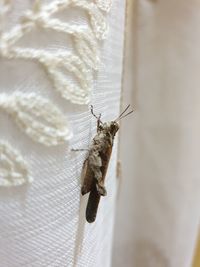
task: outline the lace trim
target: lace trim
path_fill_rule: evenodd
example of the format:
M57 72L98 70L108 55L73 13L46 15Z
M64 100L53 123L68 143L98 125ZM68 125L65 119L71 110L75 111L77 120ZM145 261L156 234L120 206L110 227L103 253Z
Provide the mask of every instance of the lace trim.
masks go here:
M22 131L35 141L47 146L52 146L64 143L72 137L72 134L66 122L66 119L59 109L53 104L46 99L33 93L27 94L19 93L15 93L11 95L4 94L0 94L0 109L8 113L15 121Z
M17 150L13 149L10 144L0 141L0 187L2 187L19 186L23 184L32 182L33 178L29 175L28 166L26 162Z

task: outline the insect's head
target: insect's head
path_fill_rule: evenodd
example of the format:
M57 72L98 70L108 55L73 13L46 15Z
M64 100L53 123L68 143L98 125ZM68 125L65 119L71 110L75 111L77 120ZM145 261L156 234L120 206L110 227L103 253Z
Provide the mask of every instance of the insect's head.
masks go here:
M110 135L115 136L116 133L119 129L119 125L116 121L112 121L110 122L100 123L99 128L98 126L98 131L103 132L107 135L107 134Z
M112 121L109 123L107 123L109 128L109 132L112 133L110 134L114 136L119 129L119 125L116 121Z
M106 123L109 124L109 132L114 136L119 129L119 124L120 123L116 122L123 118L132 113L134 111L132 110L127 113L125 112L129 109L130 105L128 105L125 109L119 116L118 118L113 121L109 122L111 123Z
M133 112L133 110L132 110L127 113L125 112L129 109L130 105L128 105L120 115L114 121L103 123L100 118L101 118L101 114L98 116L95 115L93 111L93 106L91 106L91 112L96 119L97 119L98 131L103 131L109 133L114 136L119 129L119 125L118 121L125 117Z

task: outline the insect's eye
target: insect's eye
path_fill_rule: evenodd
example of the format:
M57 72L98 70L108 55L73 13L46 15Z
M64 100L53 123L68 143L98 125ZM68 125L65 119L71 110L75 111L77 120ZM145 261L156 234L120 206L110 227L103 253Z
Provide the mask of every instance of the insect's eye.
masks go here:
M110 127L110 128L112 132L115 128L116 127L112 124Z
M115 123L111 124L110 129L112 133L116 133L118 131L118 127L117 123L113 122Z

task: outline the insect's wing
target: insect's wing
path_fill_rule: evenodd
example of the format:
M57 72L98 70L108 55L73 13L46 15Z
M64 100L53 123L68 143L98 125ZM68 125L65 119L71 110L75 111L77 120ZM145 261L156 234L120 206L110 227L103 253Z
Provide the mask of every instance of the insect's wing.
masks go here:
M100 199L100 196L97 190L95 182L94 182L92 186L92 187L88 200L86 211L86 218L87 222L91 223L95 221L97 212Z
M81 176L82 185L81 190L82 195L86 194L91 191L93 179L92 169L91 171L89 164L88 163L88 157L84 162L83 164Z

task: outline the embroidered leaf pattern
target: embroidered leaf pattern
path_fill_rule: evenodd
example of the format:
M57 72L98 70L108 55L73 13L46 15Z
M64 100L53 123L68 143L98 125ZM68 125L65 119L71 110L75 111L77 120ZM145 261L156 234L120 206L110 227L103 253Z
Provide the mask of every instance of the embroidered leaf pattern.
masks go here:
M0 56L10 59L17 59L33 60L45 66L48 76L53 82L54 87L60 94L64 98L76 104L87 104L90 100L92 86L94 78L93 70L98 70L100 61L98 40L103 40L107 36L108 28L105 16L101 11L109 11L111 4L111 0L96 0L96 2L83 0L57 0L45 5L40 1L36 1L32 9L25 12L21 19L21 23L12 28L9 32L2 33L0 40ZM57 53L29 47L23 48L19 47L18 43L24 35L31 32L34 28L42 28L62 33L70 36L72 40L75 52L61 52ZM52 16L63 10L72 8L83 9L90 19L90 25L86 26L80 26L65 22ZM73 73L75 81L73 82L66 73L65 70Z
M39 27L43 28L66 34L71 36L75 49L80 57L86 65L92 69L98 70L96 69L98 69L99 61L100 61L98 48L98 44L96 38L94 38L93 34L90 30L83 26L71 25L54 18L48 18L46 15L42 20L40 19ZM36 16L35 21L32 16L31 17L30 14L24 17L23 19L24 23L25 21L31 23L33 27L39 24L37 22L37 18Z
M79 58L75 56L70 53L65 52L51 53L44 51L39 51L41 50L36 51L33 49L24 49L16 48L9 52L8 58L19 58L37 60L45 69L48 75L49 76L58 92L62 95L62 97L69 100L73 103L80 104L85 104L89 102L92 80L91 73L87 71L87 69L85 65ZM68 76L70 72L73 75L79 83L80 87L74 83L67 79L67 74Z
M32 178L29 173L27 164L23 158L18 151L12 148L12 146L5 142L1 141L0 142L0 187L20 186L21 185L32 182Z
M54 89L59 93L61 97L73 103L81 105L90 103L95 72L98 71L100 64L100 56L99 49L100 41L106 38L108 31L108 26L106 20L106 13L108 13L112 4L112 0L54 0L45 4L40 0L35 0L31 10L27 10L22 15L18 23L10 29L6 31L5 22L9 11L12 10L12 0L0 0L0 58L12 60L21 59L28 61L34 61L41 65L47 74L47 78L51 81ZM73 136L67 120L63 113L58 109L56 105L45 98L35 93L23 93L17 92L9 95L4 93L0 93L0 111L7 113L22 131L33 140L38 143L48 146L53 146L65 143ZM0 186L6 187L13 186L17 186L32 181L28 169L28 165L20 153L9 144L0 140ZM25 35L36 29L45 29L57 32L70 37L73 45L73 51L63 50L56 52L38 48L20 46L20 42ZM65 10L69 10L72 8L79 9L83 11L89 19L88 25L77 25L62 20L55 17L56 13Z
M64 143L71 138L72 134L68 127L67 120L58 108L53 104L46 99L33 93L29 94L15 93L9 96L5 94L0 94L0 108L6 112L12 117L23 132L25 133L36 142L38 142L47 146L52 146Z
M106 12L109 12L111 8L112 4L112 0L95 0L97 6L102 10Z

